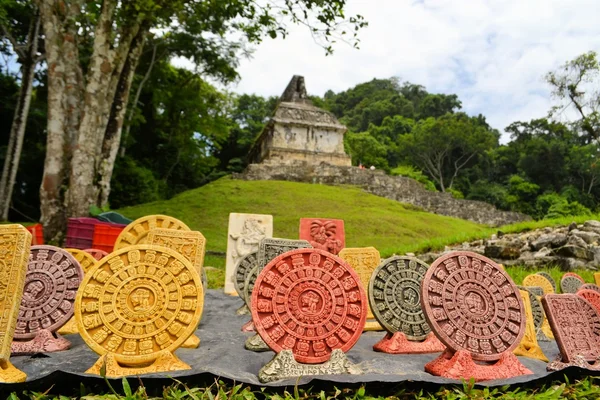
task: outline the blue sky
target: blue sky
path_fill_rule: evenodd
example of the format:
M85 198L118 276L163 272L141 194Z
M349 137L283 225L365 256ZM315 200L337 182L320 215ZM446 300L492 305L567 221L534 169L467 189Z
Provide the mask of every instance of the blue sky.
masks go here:
M240 67L241 80L228 89L241 93L255 93L266 96L280 95L293 74L304 75L310 94L321 95L327 90L341 91L368 80L394 76L426 87L429 92L458 93L467 114L485 114L492 126L502 131L511 122L545 116L552 103L548 86L543 79L544 75L564 62L590 50L600 50L600 0L504 0L450 0L428 1L400 0L348 0L347 15L360 13L369 21L369 27L361 31L360 51L341 43L336 45L334 56L325 56L324 50L315 44L306 27L290 26L291 34L285 39L267 39L256 48L252 58L242 60Z

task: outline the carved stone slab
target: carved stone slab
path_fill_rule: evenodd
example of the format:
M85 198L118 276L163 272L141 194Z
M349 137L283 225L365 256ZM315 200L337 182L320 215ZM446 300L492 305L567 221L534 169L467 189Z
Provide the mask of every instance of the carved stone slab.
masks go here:
M308 241L312 247L327 251L335 255L337 255L345 246L344 220L336 219L304 218L300 218L300 227L299 238Z
M472 358L476 360L491 361L500 359L503 353L510 352L518 345L524 335L526 322L523 303L517 288L505 271L499 268L492 260L472 252L457 251L449 253L437 259L426 272L421 288L421 299L426 318L432 330L448 348L455 351L466 350L472 354Z
M240 297L246 301L245 296L245 284L248 276L250 272L253 268L257 268L257 252L253 252L239 258L236 264L234 272L234 284L236 291Z
M535 274L545 277L551 284L553 289L553 293L556 293L557 291L557 286L556 282L552 276L548 272L544 271L540 271Z
M531 293L525 290L520 290L520 294L524 305L526 320L526 327L524 336L518 346L514 349L513 353L518 356L523 356L537 359L548 362L547 358L540 347L537 340L536 330L534 322L530 300Z
M538 299L536 293L536 287L527 287L518 285L519 290L528 292L528 303L530 308L533 321L533 324L536 335L538 341L550 341L544 334L542 330L542 327L545 317L541 303ZM524 301L525 312L528 313L527 306Z
M178 252L168 248L145 244L127 247L112 253L99 262L86 276L77 295L75 315L81 337L99 355L112 354L117 362L132 368L155 362L163 352L173 352L194 332L199 323L203 307L203 292L199 274L191 262ZM151 372L163 371L166 367L159 364Z
M590 283L584 283L580 288L580 290L584 289L588 290L592 290L597 292L600 293L600 286Z
M368 292L369 283L373 272L381 262L380 252L375 247L365 247L363 248L345 248L340 251L339 256L351 266L358 275L366 292ZM382 330L381 325L376 321L369 304L364 331L365 330Z
M235 268L237 261L242 257L250 253L258 251L259 244L262 239L272 237L273 233L273 219L272 215L253 214L229 213L228 240L226 258L226 268L224 293L233 295L236 294L234 282Z
M9 361L12 342L23 292L32 236L24 226L16 225L0 225L0 253L2 261L0 265L0 317L0 333L0 362L5 363L0 370L0 382L23 382L26 378L26 374L13 366Z
M424 340L431 330L423 313L421 305L420 289L421 283L429 266L417 258L405 256L394 256L382 261L373 273L370 281L368 293L370 305L376 319L389 333L403 332L408 340L419 341Z
M600 273L594 273L594 278L595 284L600 286Z
M89 253L90 254L97 260L99 260L109 254L107 252L103 250L90 248L91 249L85 249L84 251Z
M563 277L560 282L561 289L562 293L576 293L582 285L582 281L577 278L572 276L563 276Z
M593 290L587 289L579 289L576 294L581 297L588 301L596 310L599 314L600 312L600 293Z
M585 280L579 275L573 272L567 272L563 274L563 277L570 276L574 277L581 281L582 284L586 283L585 282Z
M82 268L85 274L97 261L93 256L87 252L83 250L68 248L65 249L75 258Z
M185 223L175 218L164 215L149 215L136 220L127 225L117 238L115 242L114 249L115 251L132 245L148 243L147 240L147 236L150 231L158 228L182 230L189 231L190 229Z
M257 331L266 343L277 353L287 349L292 351L297 362L313 364L321 363L329 359L333 349L340 349L345 352L352 348L361 335L366 317L367 303L366 294L358 276L347 263L325 251L316 249L299 249L287 252L273 259L258 276L252 295L251 308L252 318Z
M556 292L551 282L544 275L538 274L531 274L526 276L523 280L522 285L528 287L532 286L535 287L541 287L544 294L551 294Z
M564 294L560 295L545 295L541 300L561 354L561 362L566 363L575 363L578 356L589 362L594 362L600 359L600 345L598 341L600 334L600 317L594 307L584 299L574 294Z
M172 229L152 229L148 234L147 242L150 244L169 248L178 252L191 262L198 272L202 277L206 244L206 240L200 231L187 231Z
M272 260L278 256L289 251L304 248L313 248L307 240L294 240L278 238L266 238L260 241L257 257L258 261L258 272L260 273L265 266Z
M292 351L288 350L284 350L279 353L259 371L258 377L261 382L265 383L302 376L328 375L343 374L352 374L357 375L362 373L362 370L357 366L351 363L344 352L338 349L332 351L330 359L324 363L307 365L298 363L294 358Z
M34 338L41 330L56 331L66 323L73 315L73 305L76 294L83 277L83 271L80 265L70 253L63 249L54 246L44 245L31 246L23 295L21 302L14 338L21 341Z

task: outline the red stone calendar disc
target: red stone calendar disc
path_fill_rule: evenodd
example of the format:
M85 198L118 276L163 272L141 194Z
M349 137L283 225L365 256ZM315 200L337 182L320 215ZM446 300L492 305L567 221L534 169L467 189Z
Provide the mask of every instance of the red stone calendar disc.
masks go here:
M297 362L311 364L321 363L328 360L332 351L339 348L346 353L356 343L362 332L365 323L367 308L367 298L359 277L345 261L323 250L307 248L287 252L270 261L257 278L252 294L251 309L253 321L257 331L269 347L276 352L287 349L292 351Z

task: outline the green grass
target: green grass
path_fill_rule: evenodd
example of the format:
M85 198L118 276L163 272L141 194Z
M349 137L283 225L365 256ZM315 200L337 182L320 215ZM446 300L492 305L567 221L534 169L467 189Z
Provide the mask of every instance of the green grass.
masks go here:
M207 251L226 252L228 217L230 212L272 214L274 219L274 237L298 238L299 218L306 217L340 218L345 220L346 242L347 247L376 246L384 256L389 256L400 249L412 247L416 244L436 238L452 237L461 232L477 236L489 231L487 227L468 221L429 213L415 207L369 194L356 187L335 187L323 185L276 181L242 181L224 177L203 187L185 192L171 199L120 209L120 213L132 219L151 214L166 214L182 220L193 229L201 231L207 239ZM224 266L224 257L208 256L205 265L217 268L208 271L210 287L220 287L223 283L221 270Z

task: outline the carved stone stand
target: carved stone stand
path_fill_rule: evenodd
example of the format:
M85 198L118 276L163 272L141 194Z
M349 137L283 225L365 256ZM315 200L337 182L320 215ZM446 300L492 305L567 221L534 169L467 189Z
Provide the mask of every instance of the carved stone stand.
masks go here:
M28 354L45 353L63 351L69 349L71 344L69 341L57 334L54 334L48 330L44 329L39 331L35 337L28 341L21 341L13 340L11 347L11 354L17 355L18 354L23 355Z
M199 347L200 343L200 338L194 334L188 338L181 346L182 348L186 348L195 349Z
M252 319L242 326L241 331L244 332L256 332Z
M421 342L417 341L409 341L403 332L396 332L392 334L388 332L385 337L373 346L373 350L391 354L418 354L443 352L446 348L432 332L428 334L425 340Z
M192 368L172 353L166 350L157 353L157 358L148 365L141 366L133 365L125 365L118 362L113 353L109 353L99 358L97 362L89 369L85 372L91 374L100 375L101 368L105 365L106 369L105 373L107 377L114 378L126 376L137 375L161 372L166 372L184 370L188 370Z
M263 383L304 376L326 375L349 374L357 375L362 373L362 370L348 359L345 353L339 349L335 349L331 354L330 359L324 363L320 364L302 364L295 361L293 354L291 350L283 350L279 353L259 371L258 376L259 380Z
M18 369L8 360L0 359L0 383L14 383L25 382L27 377L25 373Z
M471 354L467 351L462 350L454 353L446 349L439 357L425 365L425 371L433 375L448 378L460 380L464 379L468 380L472 378L477 382L481 381L497 379L504 379L517 376L534 374L522 364L515 355L510 352L504 352L499 360L494 363L477 363L472 359Z
M550 361L545 355L537 342L538 341L529 341L524 339L521 342L513 352L516 356L522 356L537 359L546 362Z
M245 304L236 310L236 315L246 315L250 314L250 311L248 307Z
M570 362L563 362L560 354L555 360L547 365L547 371L557 371L573 366L579 367L583 369L598 371L600 370L600 358L594 363L586 361L583 356L575 356L574 361Z
M268 345L267 345L259 334L255 334L246 340L245 345L245 349L256 352L262 352L269 351L271 350Z
M77 325L76 324L75 319L73 316L72 318L68 320L66 324L61 327L57 332L57 333L61 335L74 334L78 333Z

